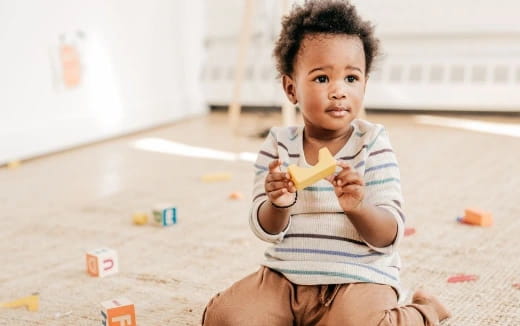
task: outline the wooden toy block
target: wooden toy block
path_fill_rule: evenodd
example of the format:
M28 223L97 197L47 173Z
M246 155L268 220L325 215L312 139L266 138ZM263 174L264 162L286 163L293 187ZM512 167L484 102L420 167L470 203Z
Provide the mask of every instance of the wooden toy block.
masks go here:
M226 181L231 179L231 174L229 173L209 173L211 174L206 174L202 176L201 175L201 180L205 182L213 182Z
M134 224L139 225L143 225L148 223L149 218L148 214L140 212L139 212L132 214L132 220Z
M465 223L474 225L485 226L491 226L493 223L493 219L491 213L476 209L472 208L469 208L465 209L465 215L462 219L462 222Z
M102 302L101 304L103 308L101 311L102 319L103 317L102 324L105 326L136 326L135 308L132 302L126 298L119 298L115 299Z
M11 308L16 308L25 306L29 311L38 311L39 307L39 294L37 293L33 293L32 295L15 300L9 302L1 303L0 302L0 307Z
M107 248L101 248L93 250L86 252L86 259L87 273L92 276L97 277L103 277L118 273L118 258L117 253L115 250Z
M288 167L288 171L295 186L299 190L304 188L334 173L336 168L336 162L329 150L325 146L319 150L319 156L318 163L314 166L309 168L305 168L299 167L293 164Z
M10 169L15 169L21 166L21 161L18 160L14 160L7 163L7 168Z
M157 205L153 210L153 220L157 225L164 226L168 226L173 225L177 223L177 208L170 205Z
M243 197L242 193L240 192L233 192L229 195L229 199L238 200L242 199Z

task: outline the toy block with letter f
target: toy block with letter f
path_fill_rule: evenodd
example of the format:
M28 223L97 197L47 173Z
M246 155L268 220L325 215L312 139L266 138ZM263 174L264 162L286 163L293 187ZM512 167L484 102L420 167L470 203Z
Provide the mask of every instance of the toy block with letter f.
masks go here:
M114 274L118 272L118 258L117 253L115 250L107 248L101 248L93 250L87 252L86 257L87 273L92 276L97 277L102 277Z
M291 179L294 183L297 190L300 190L334 173L336 168L336 162L334 158L326 147L324 147L319 150L318 162L315 166L307 168L299 167L293 164L288 167L288 171L291 177Z
M102 324L104 326L136 326L135 308L133 303L129 300L125 298L119 298L102 302L101 304L103 308L101 311L102 319L103 317Z

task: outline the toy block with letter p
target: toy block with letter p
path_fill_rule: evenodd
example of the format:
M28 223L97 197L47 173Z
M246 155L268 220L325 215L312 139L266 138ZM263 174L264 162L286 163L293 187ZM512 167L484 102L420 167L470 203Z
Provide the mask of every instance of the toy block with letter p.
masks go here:
M103 317L102 324L105 326L136 326L135 308L133 303L129 300L125 298L119 298L102 302L101 304L103 308L101 311L102 319Z
M115 250L107 248L101 248L93 250L87 252L86 257L87 273L92 276L97 277L102 277L114 274L118 272L118 258L117 253Z
M334 158L326 147L324 147L319 150L318 158L318 162L315 166L307 168L299 167L293 164L288 167L288 171L291 177L291 179L294 183L297 190L300 190L334 173L336 168L336 162Z
M165 226L169 226L177 223L177 209L174 207L170 205L158 205L153 209L152 214L153 212L153 218L154 222L158 225Z

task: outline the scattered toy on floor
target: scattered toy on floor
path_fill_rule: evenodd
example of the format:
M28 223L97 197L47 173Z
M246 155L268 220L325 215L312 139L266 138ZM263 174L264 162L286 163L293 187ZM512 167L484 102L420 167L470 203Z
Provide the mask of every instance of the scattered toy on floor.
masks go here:
M153 220L156 225L164 226L168 226L173 225L177 223L177 210L174 206L167 204L160 204L155 206L152 212L153 216Z
M134 224L138 225L142 225L147 224L149 220L149 216L147 213L141 212L137 212L132 215L132 220Z
M334 158L326 147L322 147L319 151L319 156L318 163L312 167L308 168L304 168L297 166L293 164L289 165L288 172L291 178L294 183L297 190L300 190L334 173L336 168L336 162Z
M474 281L478 279L478 276L474 275L459 274L459 275L452 276L447 279L447 282L450 283L457 283L470 281Z
M101 305L103 308L101 311L102 319L103 317L102 324L106 326L136 326L136 322L135 309L134 305L131 301L126 298L118 298L116 299L110 300L102 302Z
M520 283L515 283L514 282L513 287L520 290Z
M229 173L224 173L220 172L218 173L212 173L201 176L201 180L205 182L213 182L226 181L231 179L231 174Z
M18 299L8 302L0 303L0 307L11 308L16 308L25 306L29 311L38 311L39 307L39 293L33 293L32 295Z
M407 227L404 232L404 236L408 236L412 235L416 233L416 229L412 227Z
M115 250L107 248L101 248L93 250L86 252L86 257L87 273L92 276L97 277L103 277L118 273L118 258L117 253Z
M463 217L459 217L458 216L457 221L461 223L480 226L491 226L493 223L493 219L491 213L482 211L482 210L477 209L473 208L468 208L466 209L465 210L465 214Z
M17 160L13 160L13 161L8 162L6 166L9 169L15 169L21 166L21 161Z
M238 200L242 199L243 197L242 193L238 192L233 192L229 195L229 199Z

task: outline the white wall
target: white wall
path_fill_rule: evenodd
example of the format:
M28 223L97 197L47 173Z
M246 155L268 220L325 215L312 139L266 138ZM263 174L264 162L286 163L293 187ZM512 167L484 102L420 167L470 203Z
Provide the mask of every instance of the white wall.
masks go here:
M202 65L205 22L204 0L177 1L163 0L135 1L123 0L43 0L0 0L0 117L0 164L17 159L23 159L138 130L206 112L207 108L198 81ZM81 83L75 88L66 88L61 78L61 64L58 50L61 40L74 45L80 52L81 72Z

